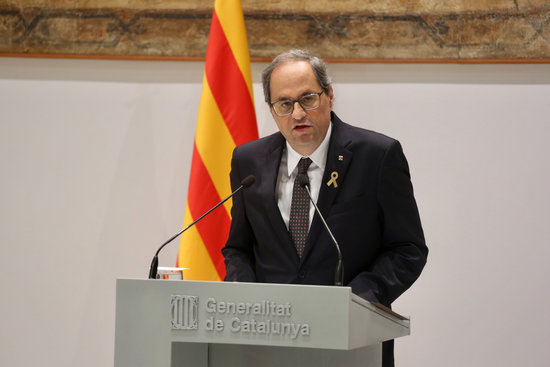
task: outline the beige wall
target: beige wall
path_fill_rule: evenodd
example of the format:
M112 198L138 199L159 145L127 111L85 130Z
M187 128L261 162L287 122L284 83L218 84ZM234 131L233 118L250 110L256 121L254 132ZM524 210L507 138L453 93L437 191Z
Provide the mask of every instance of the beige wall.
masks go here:
M96 367L113 365L115 281L116 277L146 277L152 255L160 243L179 230L182 222L197 109L202 81L202 63L147 62L0 58L0 293L4 296L0 306L0 366ZM550 65L397 65L335 64L330 67L335 82L336 110L343 120L397 137L404 144L431 254L425 272L413 288L394 304L397 311L412 315L412 335L397 342L396 358L400 366L545 366L550 358L547 327L550 323L548 290L550 246L549 218L550 117ZM275 128L263 103L258 76L264 64L253 64L260 135L271 133ZM161 265L173 265L178 244L161 254Z

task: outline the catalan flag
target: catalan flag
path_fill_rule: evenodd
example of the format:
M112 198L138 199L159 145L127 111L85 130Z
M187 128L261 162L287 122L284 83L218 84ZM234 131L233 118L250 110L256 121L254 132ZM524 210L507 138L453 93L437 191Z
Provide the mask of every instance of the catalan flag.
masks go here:
M207 50L202 94L199 109L192 161L189 187L183 227L185 227L231 193L229 177L232 152L236 146L258 138L258 134L254 106L249 54L243 14L240 0L216 0L213 13ZM185 232L181 239L177 266L189 269L183 272L186 280L222 280L225 275L225 267L221 251L229 234L231 201L230 200Z

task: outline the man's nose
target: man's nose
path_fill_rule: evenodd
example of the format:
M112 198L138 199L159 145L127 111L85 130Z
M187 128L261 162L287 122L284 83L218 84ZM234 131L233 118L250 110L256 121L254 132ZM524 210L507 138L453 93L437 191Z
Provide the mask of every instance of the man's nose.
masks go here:
M306 114L305 110L302 107L298 101L296 101L295 103L294 101L294 106L292 114L292 116L295 120L299 120L303 118Z

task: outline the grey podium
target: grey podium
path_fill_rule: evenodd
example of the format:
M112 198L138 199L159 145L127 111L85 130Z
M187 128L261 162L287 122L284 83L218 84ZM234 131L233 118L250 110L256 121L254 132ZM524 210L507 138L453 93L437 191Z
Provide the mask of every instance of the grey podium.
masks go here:
M328 366L381 366L381 342L410 334L410 320L382 309L353 294L350 287L317 286L166 280L118 279L116 285L115 367L211 367Z

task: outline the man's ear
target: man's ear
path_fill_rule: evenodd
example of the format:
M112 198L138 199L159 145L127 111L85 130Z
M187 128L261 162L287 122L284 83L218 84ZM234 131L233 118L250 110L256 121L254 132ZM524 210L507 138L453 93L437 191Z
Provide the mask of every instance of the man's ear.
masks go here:
M329 104L331 111L333 108L333 103L334 97L332 85L329 90L329 96L330 104Z

